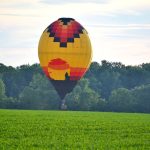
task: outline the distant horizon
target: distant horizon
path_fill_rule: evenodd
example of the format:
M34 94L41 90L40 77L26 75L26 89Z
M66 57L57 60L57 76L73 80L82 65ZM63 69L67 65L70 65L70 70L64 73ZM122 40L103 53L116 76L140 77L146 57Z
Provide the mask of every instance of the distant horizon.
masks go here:
M136 65L130 64L125 64L121 62L117 61L109 61L104 59L99 62L100 61L91 61L91 65L93 62L96 62L100 64L101 66L102 62L102 61L106 61L110 63L121 63L122 65L129 66L134 66L132 67L137 66L139 66L143 64L150 64L150 62L144 62L140 64L134 64ZM15 67L13 68L19 67L23 65L30 65L31 66L35 64L39 64L40 66L40 62L27 63L21 64L14 66L16 65L6 64L2 62L0 62L0 64L2 64L8 67L9 66Z

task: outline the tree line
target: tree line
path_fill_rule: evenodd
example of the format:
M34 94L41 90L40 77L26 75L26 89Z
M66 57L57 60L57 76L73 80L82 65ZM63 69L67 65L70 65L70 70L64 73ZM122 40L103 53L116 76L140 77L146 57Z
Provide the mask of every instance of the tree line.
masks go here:
M101 63L93 62L90 67L83 79L80 80L72 92L66 95L65 99L67 111L68 110L106 111L125 112L137 112L150 113L150 63L143 64L136 66L126 66L119 62L109 62L104 59ZM3 64L0 64L0 108L19 109L38 109L57 110L61 108L59 106L61 101L57 93L54 88L50 82L45 76L42 71L39 64L27 65L22 65L15 68L11 66L7 66Z

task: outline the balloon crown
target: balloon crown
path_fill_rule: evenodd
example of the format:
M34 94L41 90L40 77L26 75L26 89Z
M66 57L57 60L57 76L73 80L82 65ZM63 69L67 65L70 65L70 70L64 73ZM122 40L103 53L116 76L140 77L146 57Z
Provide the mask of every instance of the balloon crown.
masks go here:
M88 33L86 31L81 24L76 21L74 20L76 19L70 18L59 18L59 19L51 24L47 27L46 32L47 32L49 33L49 37L54 37L53 42L58 42L60 43L60 47L65 48L63 47L67 47L67 43L74 43L75 39L76 38L80 38L81 34L83 34L83 32L84 32Z
M76 20L72 18L66 18L64 17L62 18L57 19L59 20L64 23L63 24L63 25L67 25L68 23L68 22Z

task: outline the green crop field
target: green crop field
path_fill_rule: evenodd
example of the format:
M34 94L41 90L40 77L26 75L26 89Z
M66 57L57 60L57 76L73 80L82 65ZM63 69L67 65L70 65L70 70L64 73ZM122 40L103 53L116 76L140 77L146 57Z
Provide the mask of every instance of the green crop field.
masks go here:
M38 150L74 150L123 150L150 150L150 114L143 114L121 113L114 113L92 112L81 112L59 111L40 111L18 110L0 110L0 150L31 150L29 149Z

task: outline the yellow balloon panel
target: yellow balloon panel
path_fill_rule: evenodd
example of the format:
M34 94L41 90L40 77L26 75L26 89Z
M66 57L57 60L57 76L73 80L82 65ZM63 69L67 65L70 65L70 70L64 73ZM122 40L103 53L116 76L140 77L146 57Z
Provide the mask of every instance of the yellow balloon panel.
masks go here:
M84 74L88 68L91 62L91 53L92 53L90 40L86 31L80 24L73 19L71 18L60 18L60 19L56 21L46 28L41 37L39 43L39 57L41 66L48 77L53 80L79 80Z

